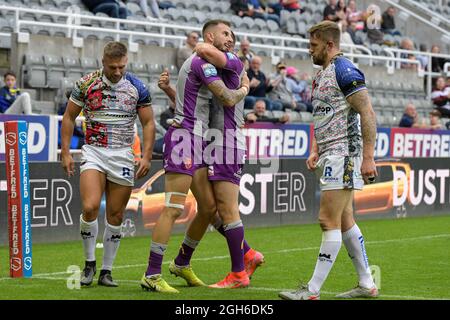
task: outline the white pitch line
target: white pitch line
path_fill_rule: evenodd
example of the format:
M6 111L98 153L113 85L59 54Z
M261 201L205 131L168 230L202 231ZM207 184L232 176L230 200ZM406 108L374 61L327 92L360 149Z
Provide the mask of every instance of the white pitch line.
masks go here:
M396 242L405 242L421 240L429 240L433 239L440 238L450 237L450 234L440 234L436 235L406 238L400 239L392 239L376 241L368 241L364 243L367 245L377 245ZM316 250L320 247L305 247L303 248L296 248L265 252L265 254L272 254L294 252ZM207 261L224 259L228 259L230 257L226 255L227 256L218 256L199 258L193 258L192 261ZM60 272L36 274L32 277L40 278L44 278L48 276L68 274L71 274L65 271ZM131 268L144 267L148 264L134 264L132 265L124 265L114 266L114 270L121 269L126 269ZM10 280L15 278L8 277L0 278L0 281L5 280ZM168 261L162 263L167 264L170 262Z
M390 295L380 294L380 298L404 299L407 300L450 300L450 298L444 297L434 298L436 297L430 297L410 296L394 295ZM278 288L254 287L248 287L247 290L258 291L280 292L283 291L292 291L292 288L288 289ZM123 279L121 280L115 280L120 284L130 285L135 286L141 282L137 280L131 280ZM35 279L42 280L65 281L67 281L67 278L47 277L39 277ZM334 296L340 293L336 292L323 291L320 293Z

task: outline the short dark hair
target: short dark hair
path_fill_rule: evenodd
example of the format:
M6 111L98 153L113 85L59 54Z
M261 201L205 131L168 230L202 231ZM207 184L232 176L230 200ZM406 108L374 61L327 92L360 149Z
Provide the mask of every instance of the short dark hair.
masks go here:
M7 71L4 75L4 79L5 81L8 76L14 76L12 77L17 78L15 73L12 71Z
M314 37L323 41L328 41L332 40L338 48L340 45L340 30L337 24L336 23L331 21L325 20L311 27L308 31L309 32L311 37Z
M113 41L109 41L104 47L104 49L103 56L115 59L120 58L127 56L127 47L123 44L121 42Z
M231 23L228 21L220 19L213 19L215 20L210 20L205 23L202 29L202 36L204 39L206 31L211 27L218 26L216 25L222 24L226 25L229 27L231 27Z

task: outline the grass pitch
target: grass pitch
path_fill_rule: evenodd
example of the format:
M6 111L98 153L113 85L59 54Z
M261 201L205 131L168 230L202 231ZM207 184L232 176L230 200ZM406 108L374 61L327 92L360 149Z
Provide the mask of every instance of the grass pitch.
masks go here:
M169 283L180 290L181 294L163 294L143 291L139 285L139 281L146 268L150 241L150 237L124 238L121 243L113 272L114 279L119 282L119 288L106 288L97 286L96 281L90 288L68 289L67 278L71 275L66 272L69 265L84 266L81 241L52 244L34 244L33 249L33 269L34 275L32 279L9 279L8 247L0 247L0 299L116 299L137 300L180 299L184 300L197 299L203 300L278 299L278 291L296 288L300 280L307 282L312 275L321 240L321 233L318 225L298 225L294 226L246 229L246 238L250 245L265 254L266 264L254 273L249 289L221 290L206 288L187 288L184 280L170 275L168 271L168 262L175 257L184 235L172 236L163 266L163 274ZM450 215L422 218L411 218L396 220L375 220L358 222L366 240L366 247L370 264L378 266L381 273L381 299L450 299ZM192 264L198 276L206 283L213 283L223 278L230 269L230 261L225 240L218 232L208 232L194 254ZM334 295L357 285L357 275L343 245L339 256L322 290L321 299L333 299ZM102 249L97 249L97 265L101 266ZM102 239L103 230L98 237Z

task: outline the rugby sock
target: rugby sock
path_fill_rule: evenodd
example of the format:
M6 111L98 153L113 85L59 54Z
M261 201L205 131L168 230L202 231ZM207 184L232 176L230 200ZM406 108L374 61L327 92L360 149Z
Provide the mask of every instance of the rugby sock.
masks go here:
M225 236L224 225L223 227L222 220L218 219L217 219L215 223L213 225L216 230L221 234L224 236ZM244 256L251 248L248 244L246 240L244 238L243 246L244 252Z
M366 288L372 288L374 284L369 266L368 259L365 248L364 242L364 238L358 226L356 224L347 231L342 233L342 239L359 277L359 286Z
M175 259L175 264L178 266L188 266L190 263L191 258L194 251L199 243L199 241L191 239L191 238L186 235L181 246L179 250L178 256Z
M157 274L161 274L161 266L163 261L163 257L167 248L167 244L162 244L154 242L152 242L151 245L150 255L149 258L148 267L146 272L146 276L149 276Z
M232 272L240 272L244 270L244 255L243 248L244 232L244 228L241 220L237 221L226 225L224 225L224 234L228 244L232 265Z
M309 291L318 294L330 271L335 261L340 249L342 241L342 237L341 232L338 228L333 230L325 231L322 234L322 241L319 254L314 273L311 279L308 284Z
M84 253L86 261L95 261L96 259L95 257L96 241L98 233L98 223L97 219L91 222L84 221L82 215L80 215L80 233L83 240L83 245Z
M105 221L105 228L103 240L103 261L102 270L107 270L111 271L112 269L113 262L115 258L120 244L121 236L121 226L114 226Z

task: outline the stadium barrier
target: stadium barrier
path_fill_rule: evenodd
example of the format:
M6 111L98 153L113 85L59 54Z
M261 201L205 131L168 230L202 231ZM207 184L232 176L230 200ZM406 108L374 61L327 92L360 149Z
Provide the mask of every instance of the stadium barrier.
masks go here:
M387 219L450 213L450 170L447 161L437 158L422 158L382 159L377 161L377 168L379 175L375 183L365 186L363 190L355 193L355 212L358 219L369 219L380 218ZM245 167L240 188L239 207L244 224L248 227L311 223L317 222L320 193L315 175L307 170L304 159L279 159L276 164L266 162L262 165L251 160ZM79 239L79 216L81 212L81 201L79 193L79 175L67 179L59 163L30 163L30 173L31 221L34 243L67 241ZM164 173L162 169L162 161L153 161L150 173L144 178L137 181L124 215L123 236L149 235L164 206ZM5 163L0 163L0 227L6 228L7 213ZM175 232L184 232L187 224L195 216L196 208L195 198L189 193L185 213L176 221ZM0 245L8 243L6 232L0 232ZM104 225L104 199L102 201L99 223ZM267 168L271 164L274 170Z

